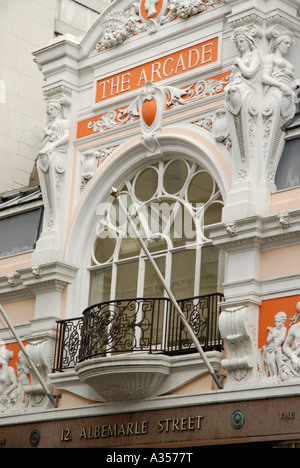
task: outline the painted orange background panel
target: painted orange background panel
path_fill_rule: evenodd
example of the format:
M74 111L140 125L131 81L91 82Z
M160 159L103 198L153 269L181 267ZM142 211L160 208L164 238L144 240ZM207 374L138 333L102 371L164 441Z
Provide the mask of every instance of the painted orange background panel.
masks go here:
M156 83L174 76L180 75L192 69L196 69L212 63L216 62L218 58L218 36L207 41L202 42L193 46L146 63L98 81L96 84L96 95L95 99L96 103L102 102L113 97L118 96L137 89L142 89L147 81Z
M151 19L155 19L160 13L163 6L163 0L158 0L155 6L156 13L151 17ZM148 12L145 8L145 2L142 1L141 4L141 14L142 16L146 21L149 20Z
M94 117L89 118L78 122L77 125L77 139L89 136L95 134L93 127L94 123L97 123L98 120L102 118L105 114L101 114ZM216 94L222 93L227 85L228 79L231 73L229 70L228 72L215 76L207 78L207 80L212 82L215 81L219 82L221 86L218 87ZM115 124L120 124L126 123L126 119L123 120L121 119L117 121L117 119L121 111L126 109L129 106L118 109L114 109L115 115ZM201 100L207 96L204 91L200 98ZM196 82L195 84L194 82L191 89L195 91ZM189 99L189 95L186 96L181 99ZM168 106L166 106L166 110L169 110L171 108ZM208 89L208 97L210 95Z
M286 313L287 317L287 320L285 324L288 333L289 327L289 318L291 318L297 313L296 306L299 301L300 303L300 295L295 295L297 296L286 297L274 299L262 302L260 309L259 322L259 327L258 346L259 350L266 342L268 333L267 327L274 327L274 318L277 313L282 311Z
M13 352L13 357L8 361L8 365L14 368L16 376L18 375L17 367L17 363L19 363L19 357L18 355L21 350L19 345L17 344L19 343L11 343L7 344L3 342L1 342L0 345L3 346L3 343L6 349ZM28 343L27 341L22 343L25 347Z

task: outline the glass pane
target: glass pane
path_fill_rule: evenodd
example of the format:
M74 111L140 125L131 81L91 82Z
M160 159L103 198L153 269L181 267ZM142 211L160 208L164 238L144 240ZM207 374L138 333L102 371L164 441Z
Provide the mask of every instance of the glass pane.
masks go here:
M223 203L219 202L214 202L205 210L204 219L204 225L207 226L211 224L217 223L221 221L222 215Z
M152 309L146 316L152 325L150 329L144 333L144 338L150 340L150 336L152 336L152 345L156 346L161 344L163 339L164 331L165 307L168 305L162 301L157 301L153 300ZM149 261L150 260L146 260L145 265L145 273L144 296L146 298L164 298L164 289L162 284ZM166 260L164 255L155 259L154 260L163 276L165 277L165 264Z
M151 239L147 244L148 249L151 254L156 253L160 251L166 251L168 250L167 246L167 242L161 237L156 237L158 238Z
M121 259L128 258L132 257L139 256L140 252L140 245L138 239L133 238L129 236L123 238L120 248L119 255L120 260Z
M193 249L189 249L182 251L173 253L172 258L172 276L171 285L172 291L174 295L177 300L182 299L189 298L194 296L195 265L196 251Z
M104 263L108 261L112 256L114 252L116 243L115 239L111 237L107 236L108 237L97 239L94 249L94 254L96 262L100 263Z
M184 246L188 243L193 243L196 239L196 227L192 216L185 206L178 204L176 208L174 222L172 223L169 235L174 247Z
M146 260L145 265L145 271L144 294L144 298L160 297L164 297L164 289L157 275L149 261L150 260ZM165 257L163 256L155 259L154 260L163 276L165 276Z
M194 176L190 184L188 191L188 198L190 203L195 204L206 203L210 198L213 192L214 188L214 182L212 178L209 173L202 171L204 172L200 172Z
M115 298L116 300L136 298L137 292L137 284L139 259L132 261L120 264L117 267L117 280Z
M172 194L176 194L182 189L188 174L188 169L187 165L184 161L180 160L177 160L170 162L165 171L164 180L164 187L167 193Z
M201 266L200 287L200 295L213 294L211 293L222 292L218 291L219 283L219 254L220 252L218 248L214 246L205 246L202 250Z
M109 214L109 219L113 226L119 227L123 227L127 222L126 214L120 209L118 200L114 200L114 201L110 207ZM125 192L121 193L119 197L121 200L128 213L132 212L133 208L133 205L132 200L129 194Z
M13 216L7 217L0 220L0 257L14 255L34 249L40 233L42 214L42 209L30 211Z
M275 183L277 187L277 190L281 190L299 186L300 184L300 160L299 156L300 152L300 138L298 138L286 141L278 167L275 180Z
M90 272L90 292L89 305L92 305L108 301L110 300L111 282L111 276L112 270L110 266L106 268L94 270Z
M155 195L158 185L158 173L154 168L150 167L141 172L141 173L137 178L135 185L135 194L138 199L142 201L146 201L151 199Z

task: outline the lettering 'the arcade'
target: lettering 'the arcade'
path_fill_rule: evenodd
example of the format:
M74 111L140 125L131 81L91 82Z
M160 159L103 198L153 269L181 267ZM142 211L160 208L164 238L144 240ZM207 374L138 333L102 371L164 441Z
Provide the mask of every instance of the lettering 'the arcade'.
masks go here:
M96 103L98 103L143 87L148 80L155 84L168 78L182 74L191 70L199 68L217 61L218 57L218 36L212 39L182 50L161 58L133 68L98 81L96 85Z

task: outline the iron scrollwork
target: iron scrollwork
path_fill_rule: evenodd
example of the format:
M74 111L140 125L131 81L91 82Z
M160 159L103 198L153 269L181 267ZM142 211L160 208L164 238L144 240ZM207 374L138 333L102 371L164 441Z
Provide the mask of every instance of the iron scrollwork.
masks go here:
M58 322L57 341L55 364L55 371L61 371L70 368L87 359L116 354L142 351L149 353L158 352L171 355L186 352L195 351L195 347L176 312L172 303L168 298L139 298L135 299L109 301L94 305L86 309L81 318L61 321ZM217 324L219 312L219 302L223 300L223 294L212 294L204 296L181 300L179 304L182 311L205 350L222 348L222 343Z

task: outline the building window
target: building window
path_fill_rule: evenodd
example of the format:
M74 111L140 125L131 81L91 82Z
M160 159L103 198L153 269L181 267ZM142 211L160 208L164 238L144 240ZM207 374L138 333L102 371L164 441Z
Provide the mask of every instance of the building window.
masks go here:
M41 206L40 208L20 213L0 219L0 257L10 256L34 250L38 239L41 233L43 213L43 209Z
M285 190L291 188L300 187L300 160L299 156L300 152L300 137L285 141L284 149L279 163L276 175L275 183L278 190Z
M120 191L120 197L153 256L161 272L178 300L222 291L224 265L222 253L210 242L205 226L221 221L223 202L219 187L208 171L196 163L174 158L151 164L138 171L125 181ZM98 227L97 238L94 245L90 270L91 279L90 286L90 305L112 300L138 298L166 297L163 288L152 269L131 229L120 211L117 200L103 207Z

